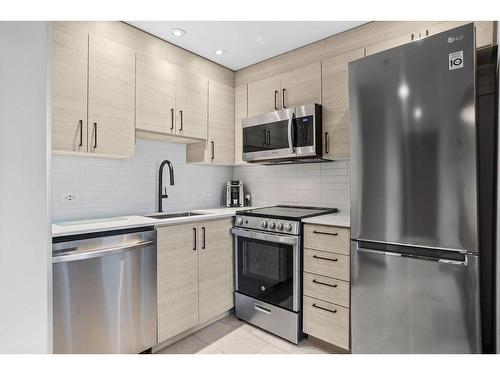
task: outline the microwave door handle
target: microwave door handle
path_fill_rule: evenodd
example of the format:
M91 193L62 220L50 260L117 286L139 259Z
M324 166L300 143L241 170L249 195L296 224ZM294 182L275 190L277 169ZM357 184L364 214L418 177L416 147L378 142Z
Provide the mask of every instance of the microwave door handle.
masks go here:
M292 132L292 125L294 116L293 112L288 120L288 140L289 150L291 154L293 154L295 153L295 149L293 145Z

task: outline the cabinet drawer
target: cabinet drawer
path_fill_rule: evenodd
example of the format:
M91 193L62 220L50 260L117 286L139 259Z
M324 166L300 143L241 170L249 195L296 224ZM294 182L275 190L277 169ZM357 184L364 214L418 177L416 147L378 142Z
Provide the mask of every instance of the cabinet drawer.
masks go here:
M308 334L315 337L345 349L349 351L349 309L338 305L329 303L308 297L304 297L303 306L303 331Z
M329 226L311 225L305 225L304 242L304 247L314 249L333 252L343 254L349 254L350 229Z
M343 306L349 308L349 283L335 279L320 276L307 273L303 273L304 295Z
M307 272L329 277L340 279L345 281L349 281L349 277L350 257L345 255L329 253L329 252L318 251L309 249L305 249L304 254L304 270Z

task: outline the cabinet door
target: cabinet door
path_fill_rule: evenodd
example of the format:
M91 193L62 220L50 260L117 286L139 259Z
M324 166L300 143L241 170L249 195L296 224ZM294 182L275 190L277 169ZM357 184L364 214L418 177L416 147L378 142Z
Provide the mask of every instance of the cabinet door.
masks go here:
M134 122L135 102L135 52L121 45L105 39L96 37L91 35L89 39L89 101L88 105L89 139L89 152L111 155L119 157L130 157L134 156L135 140L135 126Z
M234 163L234 109L234 88L222 84L214 81L210 80L209 85L209 143L208 141L209 160L214 164L230 165Z
M232 238L230 231L232 224L230 219L226 220L214 221L198 224L199 244L199 322L202 323L223 313L231 308L231 291L232 281L231 276L232 262Z
M328 159L342 159L349 158L349 125L348 102L348 62L355 60L364 56L364 49L357 49L344 54L322 61L322 91L323 139L324 145L323 152L323 156Z
M194 138L207 139L208 101L208 81L206 77L200 76L182 69L177 69L176 78L176 107L177 111L176 116L176 130L178 135Z
M158 337L160 343L198 324L198 249L195 250L196 224L180 225L158 228L157 233L157 269L158 317Z
M281 75L281 103L283 108L288 108L300 105L312 103L317 103L321 104L321 63L317 62L285 73Z
M281 107L280 98L280 75L249 83L248 86L248 116L253 116L259 114L273 111L278 109Z
M87 152L87 69L88 47L88 34L83 33L73 30L65 24L53 22L52 58L52 149L58 151L70 151Z
M175 134L175 67L167 62L159 59L152 58L142 54L137 54L136 67L136 129L140 130L156 132L166 134Z
M242 160L242 153L243 149L242 142L242 120L248 117L247 104L247 85L243 85L235 88L235 113L234 126L235 136L234 140L235 146L234 150L235 158L234 160L235 164L248 164Z
M374 44L370 45L366 47L366 56L370 55L386 50L408 43L414 40L419 38L419 32L409 34L405 34L399 37Z

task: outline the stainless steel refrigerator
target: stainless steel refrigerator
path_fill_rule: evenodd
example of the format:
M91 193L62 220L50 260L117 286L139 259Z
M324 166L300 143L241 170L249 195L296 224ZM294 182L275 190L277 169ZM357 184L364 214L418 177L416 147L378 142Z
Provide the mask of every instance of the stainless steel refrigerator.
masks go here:
M351 136L351 260L352 264L351 297L351 347L353 353L477 353L481 350L479 278L475 81L475 41L473 24L464 26L351 62L349 66L349 100Z

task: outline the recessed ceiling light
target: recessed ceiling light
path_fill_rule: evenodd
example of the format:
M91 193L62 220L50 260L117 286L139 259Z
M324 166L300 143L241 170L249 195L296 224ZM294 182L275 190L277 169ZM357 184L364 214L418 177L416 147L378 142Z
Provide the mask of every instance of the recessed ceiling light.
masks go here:
M225 53L225 50L223 49L217 49L215 52L216 55L221 55Z
M172 30L171 28L171 33L175 36L180 37L185 36L187 34L185 30L177 28L173 28Z

